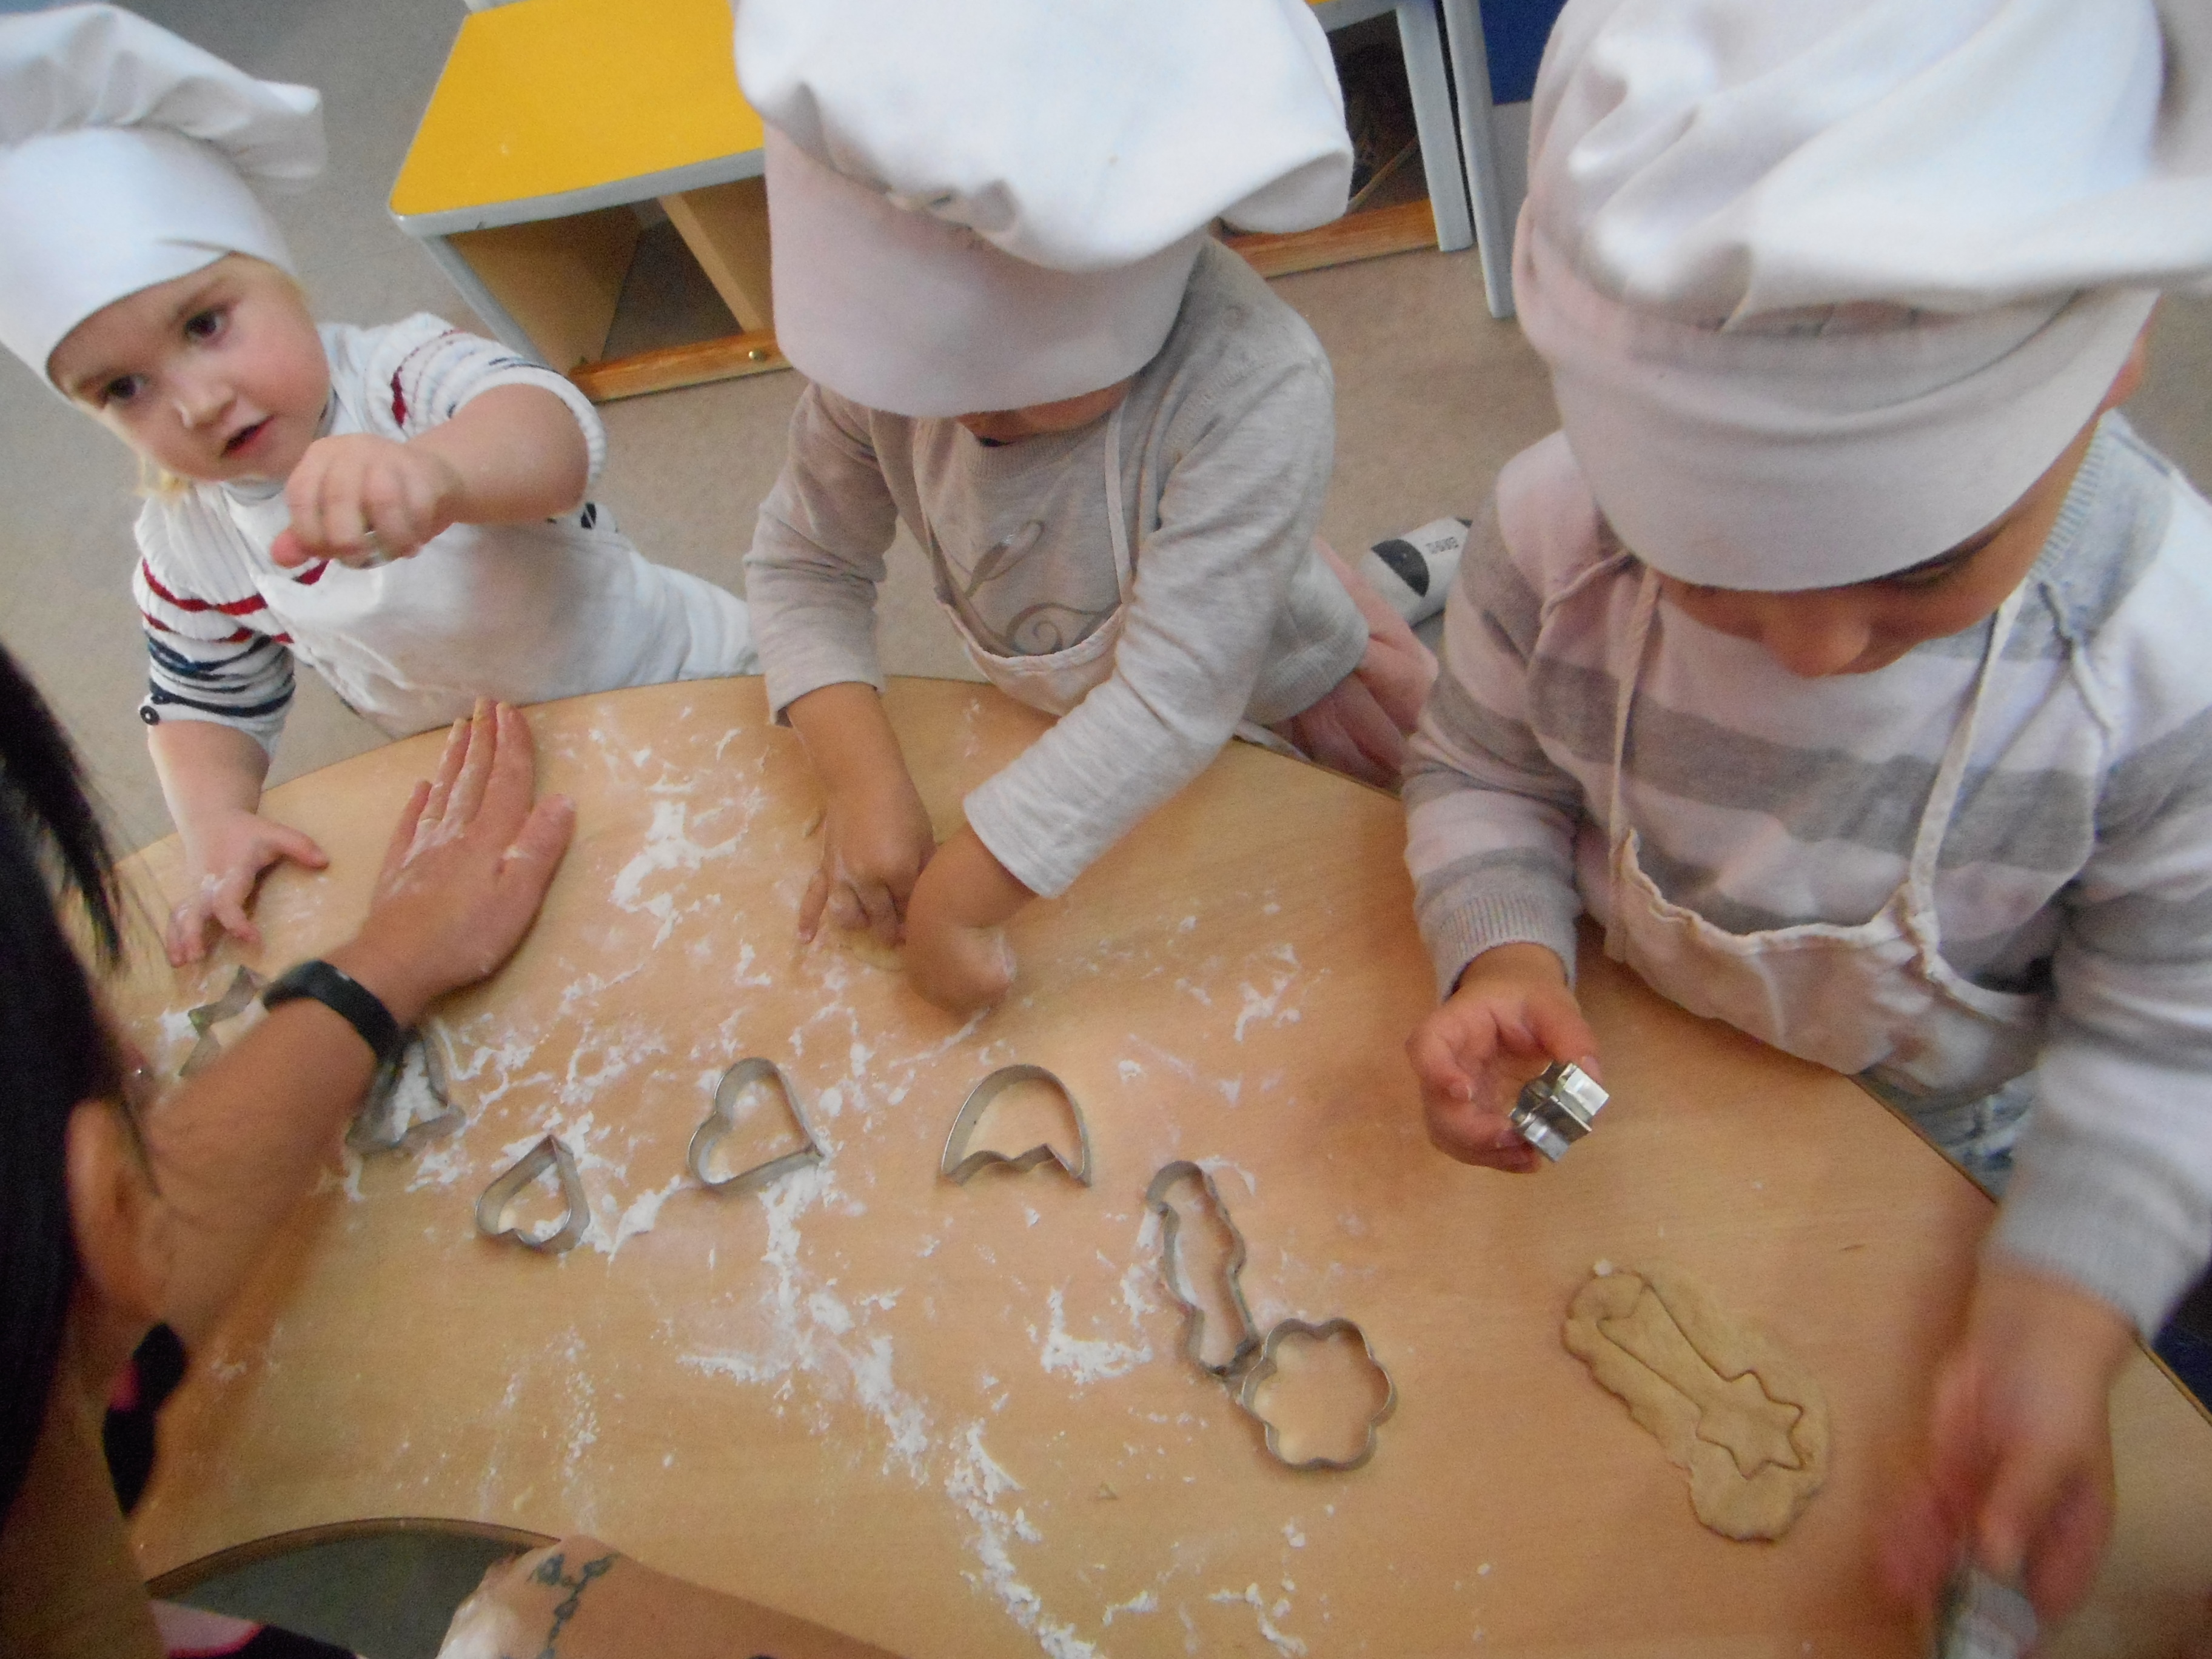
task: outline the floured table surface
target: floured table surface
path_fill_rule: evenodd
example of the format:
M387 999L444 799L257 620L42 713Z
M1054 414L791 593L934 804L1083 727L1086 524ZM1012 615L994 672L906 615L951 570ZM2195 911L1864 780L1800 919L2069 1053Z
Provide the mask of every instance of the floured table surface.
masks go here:
M1928 1370L1957 1316L1988 1206L1952 1169L1850 1084L1673 1010L1591 953L1582 983L1614 1098L1588 1141L1534 1179L1462 1169L1428 1147L1401 1042L1433 994L1410 914L1396 803L1314 769L1237 745L1055 902L1036 903L1012 927L1022 979L1008 1006L963 1024L850 952L795 947L793 914L817 855L817 797L795 738L769 725L759 680L629 690L533 710L544 784L577 799L579 835L535 932L501 975L434 1012L466 1127L423 1150L334 1167L165 1416L162 1465L134 1525L149 1575L250 1538L346 1518L425 1514L598 1534L655 1565L924 1656L1149 1654L1913 1655L1917 1633L1880 1596L1869 1565L1887 1480L1909 1455ZM1827 1391L1834 1447L1827 1486L1779 1544L1729 1543L1697 1524L1682 1476L1560 1343L1565 1306L1597 1260L1674 1262L1791 1346ZM1187 1362L1145 1188L1176 1158L1205 1164L1249 1246L1243 1285L1262 1329L1289 1316L1358 1321L1401 1396L1364 1469L1303 1474L1276 1465L1219 1383ZM2159 1371L2138 1361L2117 1400L2124 1516L2106 1579L2060 1653L2160 1655L2212 1578L2212 1428ZM322 842L329 873L278 872L260 899L266 972L337 942L356 920L391 821L441 739L426 735L272 791L269 811ZM1089 1190L1045 1168L941 1182L939 1151L971 1085L1015 1060L1053 1069L1087 1114L1097 1170ZM775 1060L808 1109L828 1157L757 1194L702 1192L683 1161L722 1070L745 1054ZM887 703L940 830L971 788L1042 730L1042 720L981 687L904 681ZM573 1253L545 1257L477 1235L471 1206L488 1182L548 1130L577 1149L593 1218ZM118 1005L161 1065L189 1048L185 1012L228 981L232 952L203 972L144 964ZM173 894L179 850L164 842L131 867Z

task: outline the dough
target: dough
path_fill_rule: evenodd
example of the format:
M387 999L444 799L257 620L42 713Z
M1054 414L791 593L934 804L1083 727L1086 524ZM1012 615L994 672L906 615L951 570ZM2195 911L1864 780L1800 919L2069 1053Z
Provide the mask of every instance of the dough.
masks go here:
M1693 1511L1705 1526L1737 1540L1779 1538L1788 1530L1826 1478L1830 1435L1825 1397L1807 1370L1766 1334L1725 1314L1704 1288L1676 1269L1654 1266L1601 1273L1584 1285L1571 1304L1564 1332L1565 1345L1588 1364L1595 1379L1626 1402L1634 1419L1657 1439L1670 1461L1688 1472Z
M884 945L870 929L841 929L834 926L825 927L817 937L829 947L848 955L870 968L890 972L902 972L903 968L902 948Z

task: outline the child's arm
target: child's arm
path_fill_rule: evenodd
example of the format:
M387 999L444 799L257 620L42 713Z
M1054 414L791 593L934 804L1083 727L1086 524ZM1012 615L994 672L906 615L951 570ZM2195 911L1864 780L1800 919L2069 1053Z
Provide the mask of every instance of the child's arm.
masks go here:
M185 852L188 892L172 911L165 940L173 966L202 959L210 924L249 945L258 945L259 936L246 912L264 871L287 857L312 870L325 867L328 858L308 836L257 815L270 757L254 736L232 726L198 720L170 720L148 728L149 750Z
M812 939L826 910L834 926L848 929L868 928L886 946L901 942L904 915L919 877L936 850L933 831L874 688L864 684L843 683L819 687L794 701L786 712L805 748L824 793L823 857L802 899L798 922L801 939Z
M1015 965L1001 929L1035 895L998 860L972 829L965 825L937 852L915 884L909 909L906 972L914 988L929 1001L961 1013L996 1002L1012 985Z

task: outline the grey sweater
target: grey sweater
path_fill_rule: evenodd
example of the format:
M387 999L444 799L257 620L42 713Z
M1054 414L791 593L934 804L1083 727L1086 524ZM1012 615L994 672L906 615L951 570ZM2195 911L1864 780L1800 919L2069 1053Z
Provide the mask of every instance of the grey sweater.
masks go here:
M1120 475L1134 591L1109 678L1021 757L966 798L967 819L998 860L1033 891L1054 896L1139 820L1201 770L1243 720L1270 725L1304 710L1335 686L1361 660L1367 632L1356 607L1316 550L1315 534L1332 464L1334 387L1327 358L1308 328L1237 257L1211 243L1202 250L1168 342L1137 376L1123 404ZM773 709L830 683L883 684L874 638L874 598L896 523L902 520L929 559L937 592L987 649L1002 655L1042 655L1078 643L1104 623L1117 602L1103 453L1109 421L994 448L950 420L892 416L811 386L793 414L784 471L760 511L745 585Z

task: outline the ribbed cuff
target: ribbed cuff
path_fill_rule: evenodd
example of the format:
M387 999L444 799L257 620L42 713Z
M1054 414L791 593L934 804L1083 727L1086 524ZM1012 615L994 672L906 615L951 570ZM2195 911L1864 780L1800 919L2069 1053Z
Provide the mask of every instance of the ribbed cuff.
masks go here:
M1449 891L1420 907L1419 926L1435 968L1440 1000L1449 999L1469 963L1486 951L1505 944L1532 943L1549 947L1560 959L1571 988L1575 981L1577 908L1572 904L1564 907L1527 888L1514 888L1462 895Z
M2204 1265L2203 1252L2157 1224L2146 1202L2144 1171L2116 1148L2089 1146L2078 1136L2064 1137L2065 1162L2034 1155L2058 1151L2047 1140L2032 1152L2025 1148L1986 1248L2070 1282L2120 1310L2145 1339L2156 1334Z

